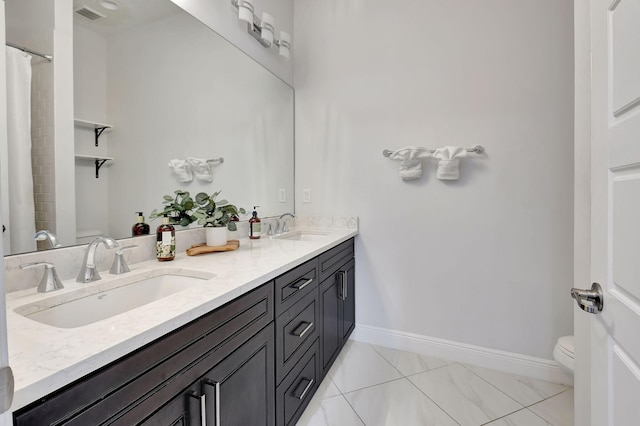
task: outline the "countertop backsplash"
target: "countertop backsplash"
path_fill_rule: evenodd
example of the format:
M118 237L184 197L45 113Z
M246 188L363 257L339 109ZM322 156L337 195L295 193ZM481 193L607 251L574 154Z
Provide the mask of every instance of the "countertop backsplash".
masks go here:
M26 289L37 286L42 275L42 268L19 269L21 264L33 262L47 262L53 264L60 279L64 281L76 277L82 265L85 250L88 245L81 245L54 249L4 257L5 294ZM289 221L290 230L297 228L313 228L358 230L358 218L354 216L297 216ZM131 245L138 246L125 251L125 260L130 265L154 259L156 255L156 239L155 232L148 236L142 236L117 240L121 248ZM205 239L205 232L203 227L181 230L176 237L176 253L182 253L193 245L203 243ZM96 261L98 265L98 270L101 274L107 273L112 263L117 249L106 249L100 246L96 252ZM239 239L248 238L249 232L249 225L247 221L237 222ZM277 217L262 218L263 227L266 231L266 224L270 224L275 229Z

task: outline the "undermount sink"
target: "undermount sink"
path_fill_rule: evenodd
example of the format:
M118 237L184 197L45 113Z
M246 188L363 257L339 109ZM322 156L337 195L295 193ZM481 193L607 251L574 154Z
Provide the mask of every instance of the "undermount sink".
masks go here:
M315 241L323 238L329 234L327 232L299 230L289 232L275 236L273 237L277 239L282 239L302 241Z
M74 328L91 324L140 307L187 289L215 276L215 274L196 270L187 270L179 268L159 268L155 270L137 274L126 274L121 277L105 283L101 283L45 299L15 308L15 312L25 317L38 322L60 328Z

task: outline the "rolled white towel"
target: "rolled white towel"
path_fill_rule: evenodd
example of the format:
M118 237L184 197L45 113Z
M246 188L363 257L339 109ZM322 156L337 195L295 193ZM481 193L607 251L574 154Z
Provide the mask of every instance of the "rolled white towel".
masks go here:
M179 182L188 183L193 180L193 174L189 165L186 160L174 159L169 161L168 166L172 169L174 174Z
M430 157L431 153L426 148L409 146L395 151L390 154L389 158L400 161L399 171L400 177L404 180L412 180L419 179L422 175L422 159Z
M458 180L460 176L460 158L467 157L468 155L467 148L455 146L444 146L446 147L436 149L432 156L438 160L437 174L436 175L439 180Z
M213 182L213 176L211 166L206 159L203 159L191 157L187 157L187 161L191 167L196 179L206 182Z

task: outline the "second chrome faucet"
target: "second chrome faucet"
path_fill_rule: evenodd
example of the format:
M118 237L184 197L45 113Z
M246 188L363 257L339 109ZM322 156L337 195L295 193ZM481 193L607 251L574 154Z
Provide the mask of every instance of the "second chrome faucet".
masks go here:
M108 248L115 248L120 245L113 239L109 237L98 237L90 242L85 251L83 263L75 282L84 283L100 280L101 278L98 272L95 260L95 256L97 248L100 244L104 244Z

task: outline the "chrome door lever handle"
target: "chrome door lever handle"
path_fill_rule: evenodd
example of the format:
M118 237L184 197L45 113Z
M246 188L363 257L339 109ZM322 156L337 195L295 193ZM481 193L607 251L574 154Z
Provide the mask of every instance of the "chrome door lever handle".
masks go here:
M603 309L603 294L601 286L597 283L593 283L590 290L584 290L573 288L571 290L571 295L576 301L579 307L586 312L593 314L599 314Z

